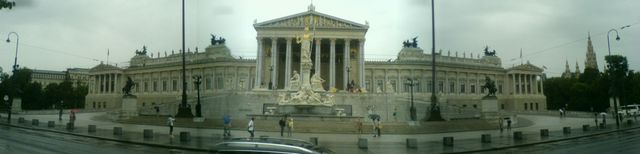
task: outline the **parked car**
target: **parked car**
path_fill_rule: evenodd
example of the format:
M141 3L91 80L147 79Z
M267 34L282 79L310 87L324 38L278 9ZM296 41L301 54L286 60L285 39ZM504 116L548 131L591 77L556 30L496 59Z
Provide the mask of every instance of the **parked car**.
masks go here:
M625 116L629 116L640 115L640 105L634 104L633 105L629 105L623 106L618 110L618 114Z
M333 154L334 152L326 148L318 146L306 141L292 139L274 138L233 138L235 139L226 140L222 142L215 145L211 150L214 153L278 153L276 154L285 153L312 154Z

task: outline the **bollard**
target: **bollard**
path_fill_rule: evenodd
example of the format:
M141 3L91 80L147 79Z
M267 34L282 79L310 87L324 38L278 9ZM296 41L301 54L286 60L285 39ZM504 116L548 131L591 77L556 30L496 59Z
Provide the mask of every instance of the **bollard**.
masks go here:
M582 128L583 131L585 132L590 130L590 125L583 125Z
M19 117L18 122L19 123L25 123L25 119L23 117Z
M188 132L180 132L180 141L183 142L189 142L191 140L190 133Z
M264 135L259 137L261 141L262 140L266 140L270 137L268 136Z
M515 140L523 140L524 138L523 133L520 131L515 131L513 134L514 141Z
M443 137L443 145L446 146L453 146L454 142L454 138L452 137Z
M114 127L113 130L113 135L119 136L123 135L123 132L122 127Z
M95 133L96 131L96 125L88 125L88 132L91 133Z
M74 123L70 122L69 121L66 125L66 129L69 131L73 131L74 129Z
M144 139L150 139L154 137L153 130L151 129L144 129L143 131L143 135Z
M566 134L571 134L571 127L563 127L563 134L568 135Z
M481 142L484 143L491 143L491 135L489 134L482 134L481 137Z
M407 148L411 148L413 149L417 148L417 139L415 138L407 138L406 141L406 146Z
M34 126L38 126L39 124L39 120L37 119L32 119L32 125Z
M541 129L540 132L540 136L543 137L548 137L549 135L549 130L547 129Z
M315 145L318 145L318 137L310 137L310 142Z
M359 138L358 141L358 148L363 149L368 149L368 145L367 140L366 138Z
M50 128L56 127L55 126L55 121L48 121L47 127L48 126Z

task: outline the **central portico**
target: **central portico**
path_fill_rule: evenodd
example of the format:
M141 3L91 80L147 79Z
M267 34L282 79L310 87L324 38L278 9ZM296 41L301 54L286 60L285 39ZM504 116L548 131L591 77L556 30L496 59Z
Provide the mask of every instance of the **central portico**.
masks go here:
M319 76L327 81L323 83L324 89L328 90L334 88L341 90L345 90L349 81L354 81L356 87L365 87L364 77L364 45L366 33L369 27L368 24L362 24L342 19L315 11L314 5L310 5L308 11L259 23L254 23L254 27L257 32L257 39L258 47L257 51L256 74L255 88L260 89L270 88L277 89L284 89L289 87L289 83L294 71L300 72L300 66L301 46L295 39L302 34L305 24L310 26L310 30L315 36L312 44L310 57L313 63L310 76L318 72Z

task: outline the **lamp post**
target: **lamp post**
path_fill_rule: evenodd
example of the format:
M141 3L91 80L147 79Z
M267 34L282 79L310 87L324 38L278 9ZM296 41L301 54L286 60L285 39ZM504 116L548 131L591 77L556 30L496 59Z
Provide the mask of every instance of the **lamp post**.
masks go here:
M268 86L269 86L268 88L272 90L275 89L273 83L273 65L271 65L269 69L270 73L270 80Z
M350 78L349 80L350 76L351 66L347 66L347 81L346 79L347 85L347 93L350 92L353 85L351 85Z
M62 108L63 104L63 102L61 99L59 106L58 104L59 112L59 120L61 121L62 120L63 106Z
M16 48L14 61L13 70L14 74L15 72L18 68L19 66L17 64L17 57L18 51L19 39L19 35L15 32L10 32L7 37L6 43L10 43L10 39L9 39L12 33L13 34L16 36Z
M202 76L198 75L194 76L193 77L194 81L195 79L194 83L196 87L197 91L197 96L196 113L196 117L202 117L201 113L201 109L200 94L200 87L199 89L201 82L201 80Z
M435 7L434 4L434 0L431 0L432 10L432 53L431 51L432 59L432 86L431 105L431 109L429 113L430 115L427 121L442 121L444 120L440 114L440 110L437 104L438 104L438 100L436 94L435 86L436 74L436 69L435 65L436 61L435 48L435 18L434 11Z
M11 123L11 109L12 105L11 102L8 101L9 100L9 96L7 95L6 94L3 98L5 102L7 102L8 106L8 110L6 111L8 111L8 115L7 119L8 123Z
M415 121L417 119L416 112L416 108L414 106L413 88L413 87L418 84L414 83L414 79L408 78L409 83L407 84L410 88L410 104L411 102L410 111L410 117L412 121Z
M618 128L619 130L619 118L618 109L618 105L616 97L617 94L615 92L611 94L613 95L614 108L616 125L617 130ZM611 56L610 45L610 38L609 36L612 31L616 33L616 40L619 41L620 39L619 34L618 36L618 31L614 29L612 29L608 31L607 36L607 43L609 56ZM612 74L609 74L610 79L611 78L610 82L613 82ZM611 90L613 90L613 86L615 85L611 84L612 88ZM610 67L609 69L611 69Z
M178 112L176 116L177 117L185 117L189 118L193 117L190 107L187 103L187 96L186 92L187 88L186 73L186 63L185 52L186 54L185 45L185 0L182 0L182 79L183 83L181 103L179 106Z

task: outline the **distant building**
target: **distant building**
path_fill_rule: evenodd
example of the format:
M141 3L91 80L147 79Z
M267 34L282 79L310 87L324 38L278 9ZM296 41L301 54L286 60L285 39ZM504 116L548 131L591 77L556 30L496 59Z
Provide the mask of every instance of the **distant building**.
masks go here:
M546 110L546 98L543 93L543 81L544 70L528 62L511 68L503 68L500 58L493 52L485 51L484 55L459 56L449 53L432 55L423 51L415 41L405 41L395 60L365 61L365 36L370 27L368 23L362 24L317 12L310 6L308 11L253 24L257 37L257 42L242 42L246 43L257 43L256 59L231 57L231 52L224 43L224 39L218 40L212 39L212 43L204 51L186 52L186 80L189 106L195 107L195 96L194 76L202 76L201 90L203 115L208 118L221 117L223 113L229 113L234 117L243 118L250 114L270 113L269 108L275 106L278 95L285 97L293 92L289 89L291 78L294 72L301 72L301 44L295 42L310 18L316 25L309 58L313 61L312 74L316 73L327 82L322 83L323 89L334 92L319 91L319 94L335 94L336 108L343 109L347 115L365 117L369 109L377 106L377 113L384 117L389 117L392 108L408 109L410 88L408 79L413 79L416 106L419 115L425 115L430 102L432 92L438 95L441 107L445 112L445 118L454 119L461 112L480 112L481 100L488 92L482 88L487 77L496 82L499 110L520 111ZM136 55L130 59L130 67L122 68L106 64L99 64L89 70L89 91L85 107L89 109L106 108L116 109L121 107L123 93L121 89L130 77L135 83L132 91L137 97L139 113L155 113L154 107L159 106L162 114L174 114L182 97L182 59L180 52L162 57L147 55L146 46L140 51L136 51ZM434 55L437 62L437 78L432 77L431 60ZM363 92L347 92L349 82ZM436 89L431 88L431 80L436 80ZM407 114L402 112L401 120L408 120ZM397 40L392 46L400 45L403 40Z
M592 69L598 70L598 63L597 65L596 55L594 51L590 35L590 32L588 35L587 48L585 64L585 69L589 68ZM570 69L569 65L567 60L565 66L565 70L560 77L565 78L579 78L580 76L580 70L577 60L576 63L576 69L573 73Z
M32 69L32 75L31 73L32 82L41 84L43 88L52 83L54 83L58 84L64 81L68 73L69 76L74 86L80 86L77 84L83 85L87 85L86 82L88 81L89 73L89 69L79 68L70 68L65 71L61 71L43 70Z

